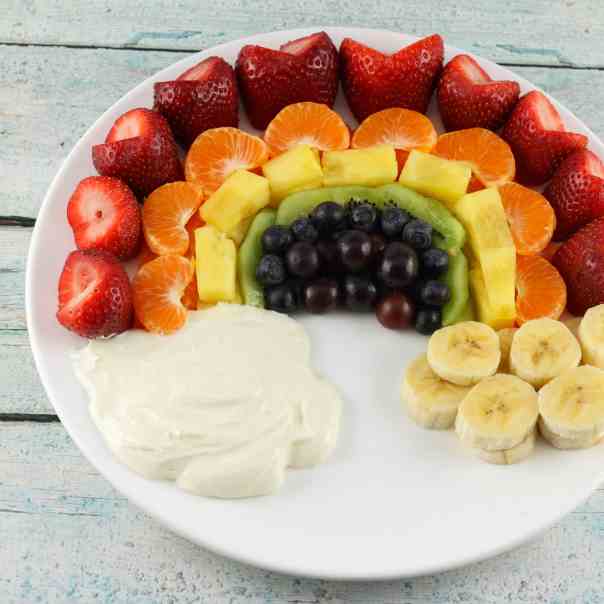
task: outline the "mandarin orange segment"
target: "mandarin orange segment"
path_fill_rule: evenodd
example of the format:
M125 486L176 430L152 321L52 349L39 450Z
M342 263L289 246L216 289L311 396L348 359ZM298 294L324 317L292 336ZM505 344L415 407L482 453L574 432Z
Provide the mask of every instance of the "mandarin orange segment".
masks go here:
M498 188L518 255L531 255L538 254L544 250L551 241L556 225L556 220L554 210L545 197L536 191L516 183L508 183Z
M515 159L510 147L504 140L491 131L483 128L472 128L452 132L439 136L435 146L431 152L443 158L465 162L470 165L474 174L484 187L494 186L500 186L514 179L515 173Z
M530 320L545 317L557 319L561 316L566 306L567 296L567 289L565 283L557 269L548 261L540 256L517 256L516 304L517 310L517 323L522 324Z
M200 185L207 197L216 191L231 173L239 169L254 170L267 161L269 157L268 147L262 139L232 127L221 127L207 130L198 136L188 151L185 161L185 177L187 181Z
M191 218L190 218L185 227L188 233L189 237L189 246L185 254L188 258L192 258L195 253L195 237L194 233L196 229L200 228L206 224L201 217L199 212L195 212Z
M140 250L135 260L137 269L139 268L144 264L153 260L157 258L157 254L151 251L148 245L144 239L142 241Z
M146 243L152 252L158 255L164 255L171 254L184 255L189 247L190 238L186 226L191 217L196 213L204 198L200 186L182 181L166 184L153 191L146 200L142 210L143 231Z
M348 149L350 142L350 132L348 126L337 113L324 104L309 102L301 102L286 106L272 120L265 131L264 138L272 156L278 155L298 145L305 144L323 151Z
M132 282L132 289L134 309L137 320L143 325L146 330L157 333L169 334L181 328L185 324L187 311L182 303L181 299L194 274L194 269L191 261L181 256L175 255L163 255L142 266L135 276Z

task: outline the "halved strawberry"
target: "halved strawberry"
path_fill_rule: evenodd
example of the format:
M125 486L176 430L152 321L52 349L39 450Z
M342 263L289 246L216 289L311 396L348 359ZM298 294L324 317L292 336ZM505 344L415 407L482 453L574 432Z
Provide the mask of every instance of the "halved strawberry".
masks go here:
M141 213L139 205L132 191L120 179L101 176L93 176L83 179L77 186L68 203L67 210L67 219L73 231L76 245L79 249L100 249L111 253L121 260L128 260L137 254L141 238Z
M571 153L587 145L587 139L584 135L565 131L563 122L557 110L544 94L538 91L531 91L519 100L503 130L502 136L510 145L515 155L517 168L517 178L522 184L539 185L549 180L562 160Z
M604 217L600 217L579 230L559 248L553 259L553 263L558 269L566 283L568 291L568 309L573 315L582 316L589 308L604 303Z
M476 127L496 130L502 126L518 99L520 90L519 84L514 81L494 81L470 55L461 54L453 58L445 67L439 81L437 95L440 113L446 130L458 130Z
M331 108L334 103L338 86L338 53L329 36L323 31L283 44L278 51L255 45L247 45L242 48L238 56L235 68L242 97L251 124L258 129L264 129L277 113L286 106L296 102L309 101L326 104Z
M157 112L146 108L137 108L127 112L117 119L107 136L104 144L95 145L92 149L92 160L100 175L121 178L139 198L143 198L159 186L168 182L184 179L183 169L178 156L178 150L169 125L165 118Z
M235 75L232 67L220 57L209 57L182 74L174 81L158 82L154 84L154 109L163 115L168 121L176 138L187 149L199 134L208 129L217 127L228 126L236 127L238 123L238 115L239 99Z
M116 258L108 252L97 250L78 250L70 253L67 258L59 280L58 291L58 304L57 319L65 327L83 337L90 338L107 337L126 331L132 325L133 311L132 295L128 277L124 269Z
M557 219L557 226L554 236L556 240L561 240L566 238L578 229L594 219L604 215L604 164L595 154L585 148L573 153L564 159L544 192L544 196L549 200L556 213Z
M345 95L351 110L359 122L375 112L392 107L400 107L425 113L443 64L444 50L443 39L438 35L432 35L401 49L393 54L387 55L349 38L344 39L340 47L341 77Z

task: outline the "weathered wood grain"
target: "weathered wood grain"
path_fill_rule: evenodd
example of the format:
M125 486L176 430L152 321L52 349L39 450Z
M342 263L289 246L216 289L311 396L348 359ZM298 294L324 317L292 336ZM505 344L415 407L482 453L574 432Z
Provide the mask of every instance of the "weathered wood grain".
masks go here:
M0 569L0 589L3 603L105 602L113 604L147 604L175 602L193 602L219 604L294 604L330 604L469 603L601 602L598 590L604 571L604 490L597 491L589 502L535 542L509 554L459 571L411 580L376 583L343 583L296 579L263 571L217 557L167 532L115 492L83 458L60 425L0 424Z
M186 0L177 3L163 2L152 7L142 0L123 1L71 2L35 0L31 1L9 0L9 9L0 11L0 42L147 48L154 49L197 50L251 34L283 29L332 25L369 27L398 30L419 35L441 32L446 38L447 42L510 64L602 66L604 62L600 41L604 33L601 2L597 0L566 1L556 0L509 0L505 3L462 0L429 4L423 0L383 1L376 5L374 0L306 0L302 2L231 0L214 2Z
M0 150L0 215L35 216L48 186L62 161L80 137L99 115L137 83L187 54L180 53L103 50L27 47L6 47L0 47L3 68L0 72L0 132L2 139ZM547 90L589 124L596 133L604 134L604 112L594 110L594 99L604 98L604 71L591 70L549 69L518 67L517 72Z
M24 329L26 327L24 303L24 291L25 265L32 229L20 227L0 227L0 330Z

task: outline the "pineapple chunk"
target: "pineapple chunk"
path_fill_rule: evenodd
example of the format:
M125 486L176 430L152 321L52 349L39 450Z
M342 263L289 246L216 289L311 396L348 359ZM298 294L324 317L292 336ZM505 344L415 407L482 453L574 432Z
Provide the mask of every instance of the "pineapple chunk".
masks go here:
M236 298L236 245L226 235L211 225L207 225L195 230L196 256L196 271L199 300L203 303L215 303L220 301L233 302Z
M445 159L413 149L409 155L400 174L399 182L403 185L429 197L434 198L449 205L461 198L465 194L472 175L471 168L464 163Z
M231 174L200 208L200 216L206 223L214 226L222 232L227 234L236 232L241 223L254 215L269 203L270 199L269 181L265 178L245 170L237 170Z
M276 157L263 165L263 173L269 182L271 194L271 206L277 207L284 198L293 193L321 187L323 180L323 173L317 152L307 145L300 145Z
M487 324L496 330L514 326L515 320L515 311L509 316L496 312L490 304L489 298L483 275L481 270L478 266L470 270L469 277L471 290L478 319L480 321Z
M249 227L255 216L250 216L239 223L232 229L225 233L229 239L232 239L238 247L245 237L249 228Z
M322 160L324 176L324 187L353 185L362 186L378 186L394 182L398 173L398 166L394 149L390 144L363 149L352 149L340 151L324 151Z
M489 188L463 196L453 207L454 212L466 229L472 259L479 268L484 287L475 287L475 289L482 292L483 300L477 298L477 306L484 309L488 308L490 312L484 311L485 316L490 316L489 323L500 321L507 325L513 323L516 314L515 297L516 273L516 251L499 193L496 188Z

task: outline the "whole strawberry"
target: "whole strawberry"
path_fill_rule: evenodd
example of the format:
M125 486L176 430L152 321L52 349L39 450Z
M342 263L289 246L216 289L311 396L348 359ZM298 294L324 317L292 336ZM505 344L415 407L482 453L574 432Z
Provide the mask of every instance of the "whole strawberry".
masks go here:
M600 217L579 230L559 248L554 257L553 262L566 282L568 293L568 309L573 315L581 316L591 307L604 303L604 217Z
M124 181L141 200L155 189L165 183L184 179L183 169L179 159L177 146L169 125L165 118L157 112L146 108L137 108L127 112L117 119L106 138L105 143L92 146L92 157L94 165L100 175L116 177Z
M425 113L442 67L444 54L443 39L438 35L432 35L406 47L391 55L385 54L349 38L344 39L340 48L341 76L344 92L349 106L356 119L360 122L373 113L392 107L400 107Z
M264 129L277 113L286 106L296 102L309 101L333 106L338 89L338 53L329 36L323 31L283 44L278 51L255 45L247 45L242 48L237 59L235 69L243 102L251 124L258 129Z
M94 250L78 250L70 253L67 258L59 280L58 291L58 305L57 318L61 325L83 337L90 338L107 337L123 332L131 326L133 317L133 308L130 284L127 274L117 259L106 251Z
M134 195L127 185L117 178L101 176L92 176L81 180L68 202L67 211L68 221L73 231L76 244L79 249L95 249L108 251L121 260L128 260L136 255L140 246L142 228L140 207Z
M236 127L238 123L239 98L234 70L224 59L217 57L209 57L184 73L175 81L158 82L154 84L154 109L163 115L168 121L177 140L187 149L197 136L207 129L226 126Z
M520 98L502 132L502 136L509 144L516 158L517 178L519 182L529 185L539 185L549 180L562 160L573 152L586 146L588 140L584 135L565 131L564 125L557 110L544 94L538 91L532 91Z
M476 127L496 130L502 126L518 99L520 91L519 83L512 81L493 81L474 59L468 55L460 54L453 58L445 67L438 83L437 98L443 124L447 130L458 130Z
M578 229L595 219L604 215L604 164L595 154L585 148L573 153L563 160L544 192L545 197L549 200L556 213L557 225L554 237L557 241L565 239Z

